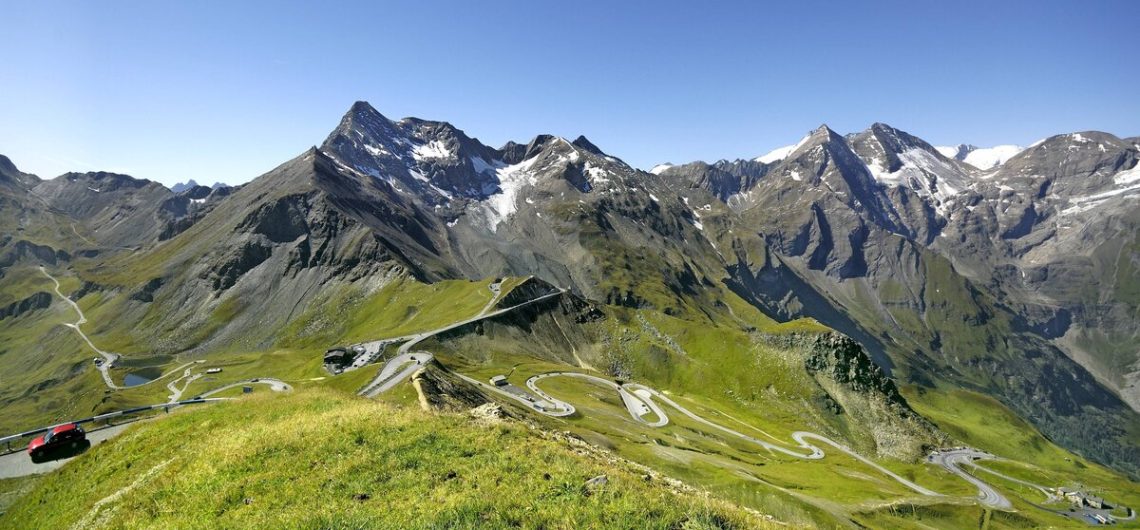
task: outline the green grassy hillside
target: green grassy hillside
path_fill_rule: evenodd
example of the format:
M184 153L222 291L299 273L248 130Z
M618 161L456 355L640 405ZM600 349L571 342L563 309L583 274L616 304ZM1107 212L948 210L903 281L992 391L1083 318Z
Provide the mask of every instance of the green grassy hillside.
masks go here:
M1 528L101 527L106 528L496 528L770 528L776 524L733 505L684 488L634 466L570 442L550 437L514 421L478 420L462 415L436 414L349 397L329 391L309 390L286 396L253 396L229 403L185 411L136 426L119 438L97 447L39 483L0 519ZM587 480L604 474L609 482L596 488L584 486Z
M73 524L98 502L153 467L174 458L143 485L114 503L131 502L108 518L115 526L142 526L157 514L170 527L195 527L221 513L223 526L471 526L482 509L526 517L525 505L546 515L489 521L493 525L642 527L631 522L641 517L665 527L708 523L719 517L713 507L664 509L649 493L641 512L615 503L613 516L602 507L577 506L583 499L553 499L531 475L556 474L514 455L540 455L558 444L517 426L506 426L516 439L455 434L453 445L411 449L418 439L472 428L454 416L426 416L418 410L415 388L402 383L374 404L349 396L375 374L378 366L330 377L320 366L320 355L327 346L420 332L474 316L491 301L490 280L423 283L398 276L372 290L348 283L321 293L292 319L268 350L225 346L198 356L148 354L144 347L156 338L153 328L124 326L116 314L125 297L88 294L77 299L91 322L83 326L98 344L124 352L123 367L111 371L119 381L127 370L153 365L167 371L195 357L224 372L194 380L182 394L187 398L240 379L275 376L292 384L297 395L286 398L259 388L255 407L228 407L182 413L137 431L154 435L128 435L40 480L0 483L0 499L13 505L8 525L28 521L38 509L62 524ZM480 323L422 343L444 367L480 379L507 373L516 384L535 374L566 369L622 377L660 389L706 418L786 445L793 431L810 430L840 439L893 471L948 496L940 499L920 497L859 462L830 450L823 461L811 462L774 455L670 413L670 425L652 429L632 420L614 393L590 383L555 379L544 382L544 389L575 404L581 413L569 418L544 418L520 409L518 413L550 432L568 431L613 454L677 478L727 501L796 526L959 527L962 521L988 521L993 528L1049 526L1066 521L1029 505L1042 499L1011 484L994 484L1015 499L1016 514L983 509L971 501L977 490L913 453L923 443L936 443L917 424L883 413L881 398L806 369L814 338L830 331L809 319L779 324L727 291L715 302L697 299L675 311L596 305L570 297ZM997 402L974 394L908 387L903 392L916 409L954 439L1025 463L1002 472L1052 486L1080 481L1108 498L1131 505L1140 504L1135 484L1051 444ZM40 370L64 372L74 363L69 385L46 385L31 400L18 393L37 381L8 379L11 415L1 419L24 429L47 417L67 419L166 399L165 383L108 392L90 364L91 353L63 323L75 321L74 312L56 298L50 307L22 315L2 330L25 345L9 358L30 364L51 344L66 355L41 356ZM437 490L452 481L436 478L436 487L392 476L432 466L455 468L438 448L458 447L487 452L488 461L457 472L461 477L490 470L521 489L477 481L470 490ZM11 283L13 293L42 290L45 277L28 272ZM56 271L66 293L80 291L82 271ZM445 519L412 510L421 495L431 499ZM328 432L309 426L283 447L275 443L304 423L327 423ZM146 444L162 445L163 436L179 440L179 451L151 453ZM389 525L382 512L392 508L409 515ZM316 473L294 472L295 462L317 462ZM81 491L68 483L89 475L98 478ZM540 496L516 506L498 498L524 498L523 491ZM232 467L219 468L221 451L234 451ZM509 277L502 287L505 298L523 279ZM268 503L282 513L271 515L247 507ZM585 472L562 480L563 486L589 478ZM888 452L888 448L911 447L910 457ZM379 419L404 422L405 427L386 427ZM555 502L576 505L565 515ZM344 440L363 435L362 448ZM195 506L189 514L171 506ZM205 492L222 491L219 501ZM142 450L137 462L126 456Z

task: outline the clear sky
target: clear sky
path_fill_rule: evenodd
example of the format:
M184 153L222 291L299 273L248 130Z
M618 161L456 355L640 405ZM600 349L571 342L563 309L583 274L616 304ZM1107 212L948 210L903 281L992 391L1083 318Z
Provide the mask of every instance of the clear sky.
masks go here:
M736 2L498 1L317 2L0 1L0 150L24 170L49 178L70 170L112 170L169 184L182 180L244 182L322 141L355 99L367 100L391 119L409 116L446 120L492 146L545 133L572 137L583 133L606 151L644 169L656 163L756 156L796 140L822 122L843 133L861 130L880 120L937 144L1027 144L1051 134L1093 129L1125 136L1140 135L1140 1L929 2Z

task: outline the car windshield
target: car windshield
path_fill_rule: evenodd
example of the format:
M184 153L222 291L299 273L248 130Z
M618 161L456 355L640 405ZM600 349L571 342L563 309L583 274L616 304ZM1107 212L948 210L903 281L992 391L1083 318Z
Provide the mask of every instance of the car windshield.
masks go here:
M54 436L54 431L50 430L44 435L43 439L45 443L49 442Z

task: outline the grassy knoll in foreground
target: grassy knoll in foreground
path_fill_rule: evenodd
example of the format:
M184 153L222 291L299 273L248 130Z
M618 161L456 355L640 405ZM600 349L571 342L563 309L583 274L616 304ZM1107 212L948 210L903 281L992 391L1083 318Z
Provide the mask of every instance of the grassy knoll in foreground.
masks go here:
M289 395L255 395L234 402L180 412L139 426L82 456L42 481L0 518L0 528L64 527L95 522L109 528L311 527L334 528L490 528L514 526L560 528L765 528L773 524L732 505L694 492L678 492L658 478L646 479L643 471L621 462L612 462L563 441L549 439L518 423L481 423L463 416L429 414L412 407L398 407L321 390L302 390ZM609 483L593 490L583 485L588 479L605 474Z

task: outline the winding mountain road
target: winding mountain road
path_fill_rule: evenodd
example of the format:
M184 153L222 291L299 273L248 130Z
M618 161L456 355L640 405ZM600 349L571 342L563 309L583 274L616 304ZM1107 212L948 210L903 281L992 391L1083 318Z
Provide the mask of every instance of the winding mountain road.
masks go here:
M806 440L810 439L827 444L876 470L917 493L928 496L942 495L917 484L859 454L845 445L819 434L802 431L791 434L798 446L790 448L756 438L705 419L652 388L634 383L620 384L612 380L584 373L559 371L540 374L530 377L526 382L527 388L541 399L537 400L508 391L457 372L459 378L497 395L516 401L537 412L551 417L567 417L577 412L573 405L550 395L539 388L536 383L546 378L563 377L582 379L615 389L633 419L650 427L663 427L669 423L668 414L656 403L657 399L690 419L708 427L755 444L769 451L797 458L817 460L826 456L823 450ZM484 310L475 316L446 326L414 335L398 349L396 357L386 362L375 377L357 393L367 397L374 397L389 390L409 377L422 366L433 359L432 353L422 350L410 353L414 346L435 335L481 320L498 316L565 293L564 288L510 307L491 312ZM1009 502L999 495L982 494L980 498L983 504L1003 508ZM655 419L646 419L651 414ZM497 292L492 301L499 297ZM980 486L980 491L988 492Z
M435 357L427 351L418 351L414 353L403 353L386 362L378 374L360 394L369 397L374 397L389 390L396 385L409 377L423 365L431 361Z
M46 271L44 267L40 265L39 269L41 273L51 280L54 284L54 290L57 295L67 303L71 305L78 315L78 320L74 323L66 323L65 325L73 329L88 345L93 350L98 354L103 357L104 361L98 367L107 386L112 389L119 389L123 388L114 383L109 373L109 369L120 356L119 354L102 350L95 346L88 336L83 332L80 326L88 321L78 304L62 293L60 289L60 283L56 278Z
M174 402L179 401L183 393L190 384L197 379L205 375L201 373L196 374L192 374L192 368L186 367L182 376L168 383L167 387L171 392L169 398L169 402ZM179 381L185 381L181 388L176 387Z
M660 427L666 425L669 420L663 409L654 402L658 400L690 419L708 427L755 444L771 452L778 452L792 457L812 460L821 459L826 455L823 450L807 441L811 439L825 443L867 465L917 493L929 496L940 496L941 494L920 486L859 454L845 445L815 433L800 431L792 434L793 440L799 444L797 448L807 452L802 452L756 438L705 419L654 389L643 385L633 383L619 384L613 381L592 375L573 372L553 372L534 376L528 379L526 386L551 402L567 404L552 397L538 389L536 382L549 377L569 377L587 380L613 388L619 392L626 407L635 420L652 427ZM644 403L658 419L654 421L648 421L644 419L639 403Z
M988 484L961 469L962 465L972 465L974 458L993 458L987 453L969 449L961 449L933 454L929 457L931 462L942 467L977 487L979 491L978 501L985 505L1004 510L1012 509L1012 503L1005 497Z
M360 390L358 394L367 397L374 397L388 390L404 379L411 376L415 370L411 367L400 372L393 378L393 371L399 366L392 366L407 364L414 355L427 353L427 359L422 362L416 359L416 366L424 364L430 360L432 354L425 352L409 353L414 346L435 335L478 321L495 317L564 294L567 290L559 289L554 292L546 294L510 307L488 312L483 312L475 316L432 330L412 335L397 351L397 355L386 363L377 375Z
M171 394L168 401L174 402L179 400L186 387L194 380L202 376L202 373L191 375L191 367L196 364L205 363L205 360L190 361L168 371L156 378L136 385L124 386L116 384L111 376L109 371L117 360L121 358L120 354L103 350L97 347L83 331L80 326L88 322L79 305L61 292L61 283L42 266L38 268L41 273L53 282L56 295L71 306L78 315L78 319L73 323L65 323L64 325L74 330L90 348L103 358L103 362L97 366L107 387L113 390L121 390L127 388L135 388L158 382L182 370L183 375L166 385ZM186 380L181 389L177 388L176 383Z
M272 378L253 378L230 383L201 394L195 397L206 398L232 388L255 384L268 385L273 392L283 392L292 390L291 385L278 379Z

